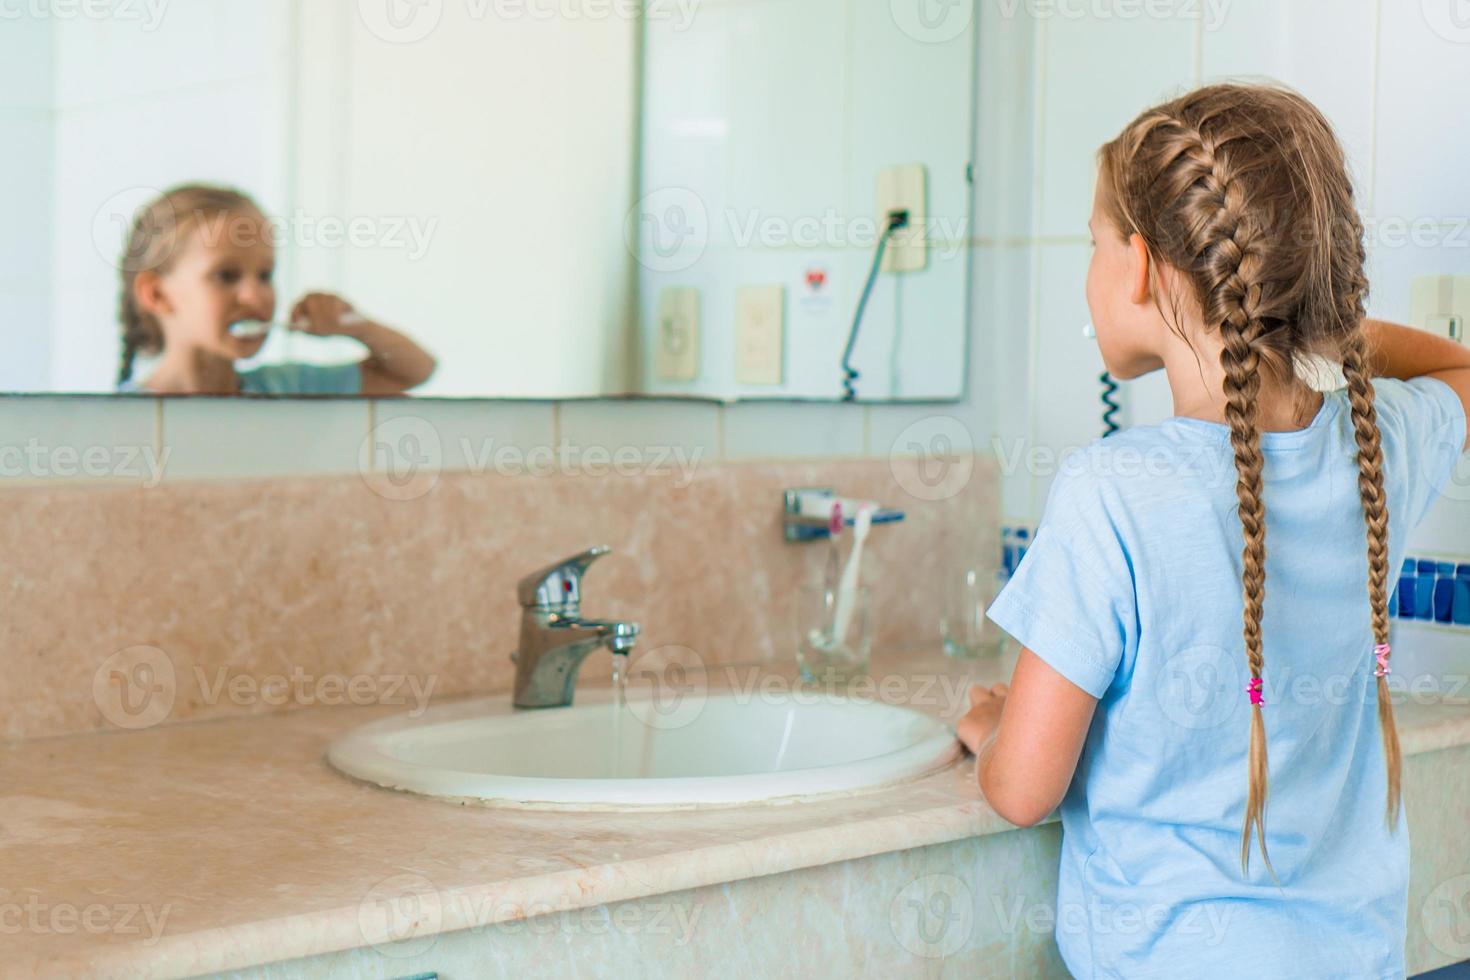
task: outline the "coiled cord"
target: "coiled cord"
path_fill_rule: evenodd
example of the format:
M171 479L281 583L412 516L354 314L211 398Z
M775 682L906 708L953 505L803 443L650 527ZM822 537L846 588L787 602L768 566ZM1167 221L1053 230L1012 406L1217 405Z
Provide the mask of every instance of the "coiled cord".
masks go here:
M1120 387L1109 372L1104 372L1099 379L1103 387L1101 401L1104 407L1102 418L1104 425L1103 438L1109 437L1122 430L1117 418L1122 406L1116 397L1120 391Z
M881 267L890 237L897 231L908 226L910 214L906 211L897 211L889 214L889 222L878 241L873 262L858 304L841 363L841 368L844 376L842 384L844 392L842 402L854 402L856 398L856 383L861 376L859 371L852 367L851 362L865 311Z

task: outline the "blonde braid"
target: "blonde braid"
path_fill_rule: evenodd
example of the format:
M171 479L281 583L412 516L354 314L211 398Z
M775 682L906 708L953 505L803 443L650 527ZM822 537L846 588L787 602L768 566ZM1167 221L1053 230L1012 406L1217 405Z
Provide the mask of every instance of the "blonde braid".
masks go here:
M1258 426L1259 357L1252 345L1261 333L1257 321L1248 321L1245 330L1227 320L1221 327L1225 341L1220 360L1225 370L1226 413L1237 472L1238 512L1244 539L1242 555L1243 632L1248 672L1252 682L1262 681L1264 664L1262 624L1266 574L1265 521L1260 430ZM1268 789L1268 760L1264 721L1260 704L1253 702L1251 712L1246 813L1241 842L1241 868L1248 868L1251 835L1256 833L1264 862L1271 867L1265 839L1264 814Z
M1258 422L1262 367L1261 342L1269 330L1262 317L1261 256L1254 243L1262 236L1249 220L1244 186L1236 180L1227 153L1204 132L1194 129L1186 131L1196 141L1195 166L1200 172L1196 184L1206 197L1195 208L1209 218L1197 225L1196 261L1207 282L1214 281L1203 301L1205 323L1219 330L1223 342L1220 359L1224 374L1225 411L1237 473L1237 510L1243 533L1242 567L1243 635L1248 674L1255 687L1263 683L1264 657L1262 628L1266 575L1266 530L1261 436ZM1264 816L1269 782L1267 743L1261 706L1253 696L1250 723L1247 799L1241 842L1241 869L1248 869L1251 837L1255 834L1267 870L1272 869L1265 838Z
M1369 379L1365 336L1359 329L1344 342L1341 362L1348 389L1358 451L1359 487L1367 530L1368 552L1368 591L1375 646L1389 644L1388 588L1389 566L1389 515L1383 480L1383 458L1375 405L1375 391ZM1386 676L1380 672L1377 678L1378 714L1387 772L1387 801L1385 818L1390 830L1398 823L1401 805L1401 755Z
M1263 684L1264 657L1262 625L1266 575L1266 532L1263 469L1258 403L1264 360L1277 369L1284 360L1271 349L1272 334L1263 309L1263 231L1252 219L1246 186L1239 178L1228 135L1218 138L1212 131L1210 113L1189 116L1155 112L1143 124L1160 146L1169 191L1188 216L1170 245L1173 252L1187 256L1199 287L1204 324L1221 332L1226 414L1237 473L1237 509L1243 535L1242 565L1243 635L1247 669L1254 688ZM1264 815L1269 784L1267 741L1261 706L1253 696L1250 723L1247 798L1241 841L1241 869L1248 869L1251 837L1255 834L1267 870L1272 869L1265 838Z

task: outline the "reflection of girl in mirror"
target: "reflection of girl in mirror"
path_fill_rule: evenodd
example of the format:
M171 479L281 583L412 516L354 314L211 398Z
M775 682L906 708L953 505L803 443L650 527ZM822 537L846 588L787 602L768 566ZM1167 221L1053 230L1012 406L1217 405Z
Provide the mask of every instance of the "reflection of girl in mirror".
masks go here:
M369 354L362 362L327 366L297 363L274 364L237 372L236 361L257 356L265 342L265 336L238 336L230 327L245 322L270 323L276 315L275 252L269 226L260 208L243 193L193 184L167 192L137 214L122 262L122 353L119 390L151 394L391 395L403 393L427 381L436 366L433 357L404 335L354 313L349 303L333 295L317 293L305 296L290 310L289 329L318 336L346 335L364 344ZM133 381L133 361L138 354L162 355L150 376L141 382Z

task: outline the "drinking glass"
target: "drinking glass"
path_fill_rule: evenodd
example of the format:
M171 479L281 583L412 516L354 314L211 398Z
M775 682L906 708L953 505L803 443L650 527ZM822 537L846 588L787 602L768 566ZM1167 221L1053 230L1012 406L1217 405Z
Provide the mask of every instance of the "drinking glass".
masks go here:
M867 587L861 586L849 590L846 599L851 611L846 614L846 625L839 637L837 618L844 596L840 588L823 585L809 585L800 589L800 608L797 620L798 629L797 660L803 680L825 683L842 683L867 673L872 641L870 593Z

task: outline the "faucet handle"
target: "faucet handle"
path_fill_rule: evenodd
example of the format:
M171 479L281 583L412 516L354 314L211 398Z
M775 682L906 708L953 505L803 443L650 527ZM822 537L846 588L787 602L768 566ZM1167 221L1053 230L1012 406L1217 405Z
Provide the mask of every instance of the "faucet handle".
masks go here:
M556 563L522 579L518 586L518 596L521 606L531 608L560 608L574 613L578 607L581 589L580 580L594 561L610 553L612 548L605 546L595 546L575 556Z

